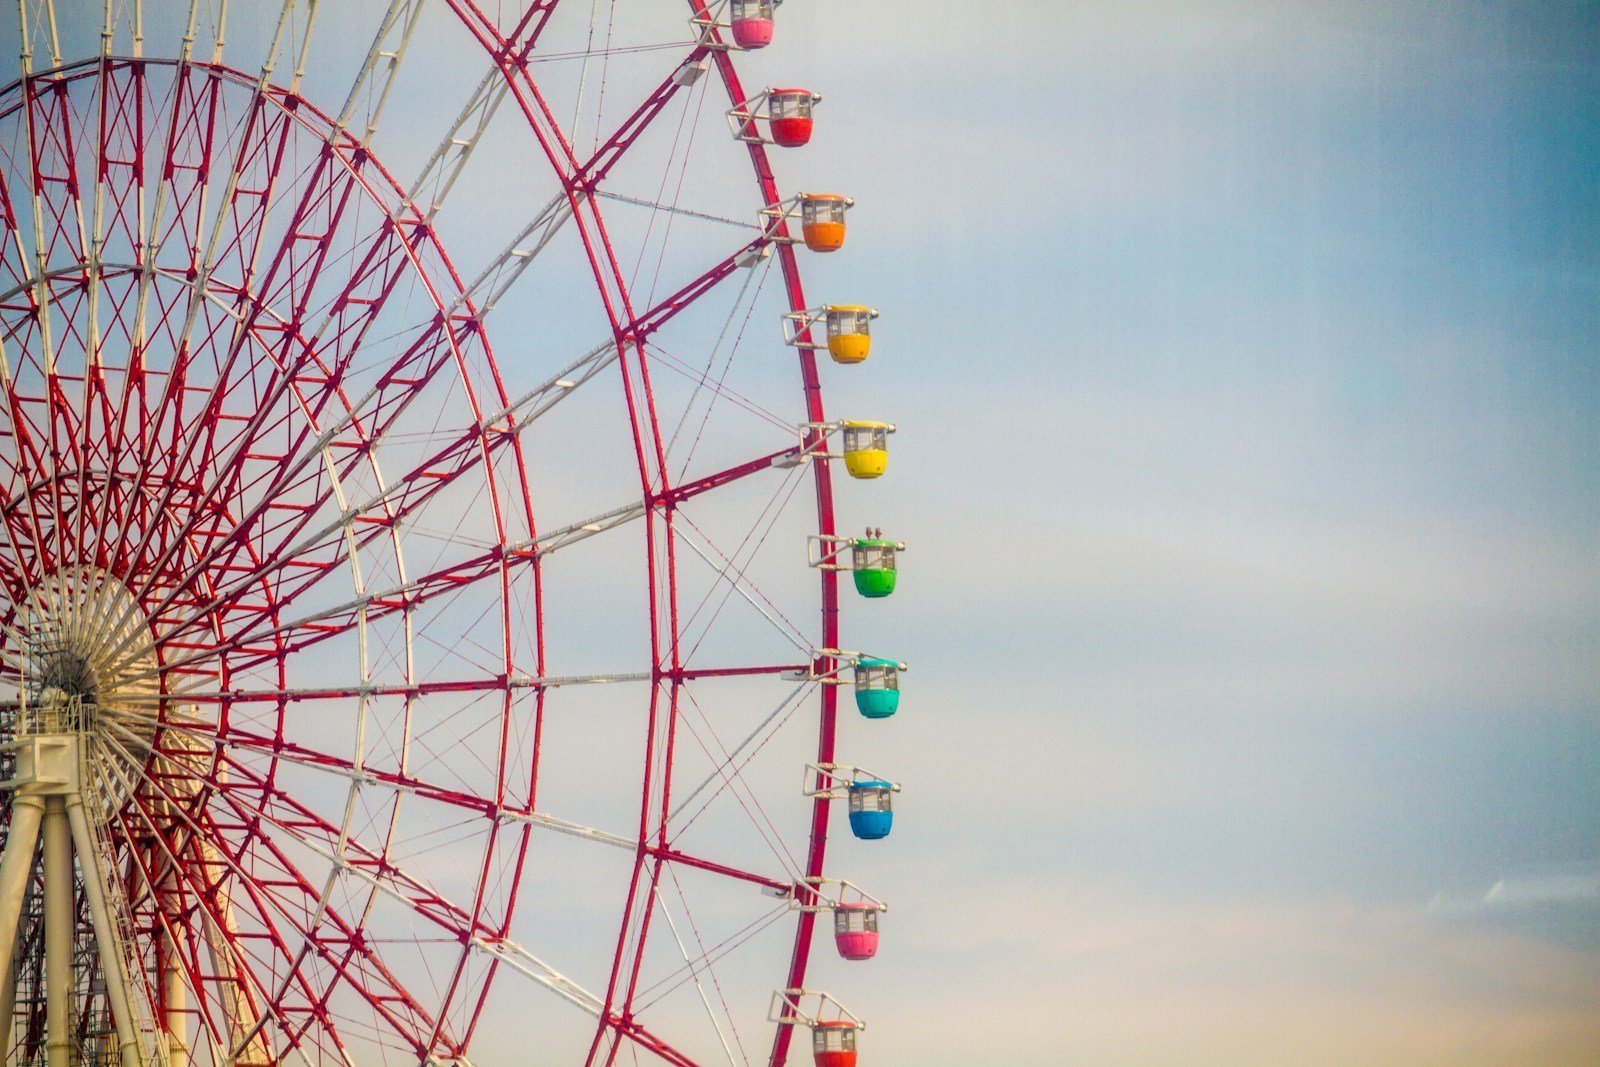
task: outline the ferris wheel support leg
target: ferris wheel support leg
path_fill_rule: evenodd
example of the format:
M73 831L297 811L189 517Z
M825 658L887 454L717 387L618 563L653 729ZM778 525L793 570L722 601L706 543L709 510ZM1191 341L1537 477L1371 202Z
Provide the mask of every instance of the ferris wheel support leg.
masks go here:
M164 1010L163 1027L167 1042L167 1067L189 1067L189 1052L187 1038L186 997L187 989L179 959L179 949L170 934L162 934L160 956L161 960Z
M44 902L46 1024L46 1067L72 1067L75 1044L71 1030L75 989L72 962L75 922L73 889L72 840L63 797L48 796L42 826Z
M72 837L81 858L81 871L85 897L94 931L108 999L114 1018L122 1067L145 1067L132 1013L132 1004L120 934L111 916L103 872L80 797L75 794L67 800L67 811Z
M33 869L33 861L45 807L44 797L18 793L14 798L7 846L0 860L0 958L13 959L22 907Z
M15 1004L17 977L17 954L14 946L6 961L4 970L0 977L0 1067L9 1067L11 1060L11 1033L15 1011Z

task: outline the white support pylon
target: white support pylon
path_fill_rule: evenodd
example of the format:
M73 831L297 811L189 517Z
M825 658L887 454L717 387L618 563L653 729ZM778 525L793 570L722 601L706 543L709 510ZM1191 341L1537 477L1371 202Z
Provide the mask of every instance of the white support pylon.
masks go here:
M72 971L72 948L76 933L73 852L77 854L77 884L82 886L116 1030L121 1067L148 1067L136 1026L122 941L110 909L104 872L83 804L81 736L71 731L70 718L46 713L39 722L47 729L23 733L7 745L16 754L15 777L0 785L13 793L12 822L6 852L0 859L0 959L8 958L15 948L22 907L28 890L36 841L44 837L44 914L46 961L47 1067L71 1067L76 1057L70 1029L76 992Z
M15 948L5 959L4 971L0 973L0 1067L10 1067L11 1059L11 1033L14 1016L17 978L17 953Z
M158 957L161 970L162 1010L161 1026L165 1036L167 1067L188 1067L189 1061L187 1006L187 987L181 961L181 950L172 931L164 930L158 935ZM171 919L174 929L178 920L174 914ZM161 895L167 895L164 888Z
M6 849L0 859L0 958L13 958L22 909L34 865L34 857L45 807L44 796L18 793L13 799L11 819Z
M75 1043L72 1031L72 1002L75 992L73 969L73 945L77 928L73 897L72 840L63 797L47 796L42 829L43 851L46 1024L46 1067L74 1067Z
M114 1018L122 1067L144 1067L144 1056L133 1021L132 1002L120 936L111 914L104 878L83 806L81 794L76 792L66 797L66 808L72 836L82 860L80 870L85 900L89 910L108 998Z

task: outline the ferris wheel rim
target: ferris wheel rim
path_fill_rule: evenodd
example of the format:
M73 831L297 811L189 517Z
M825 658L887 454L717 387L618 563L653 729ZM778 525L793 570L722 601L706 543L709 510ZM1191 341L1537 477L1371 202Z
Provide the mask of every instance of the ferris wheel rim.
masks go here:
M606 303L606 311L619 338L619 358L626 383L629 366L624 336L650 312L640 315L632 306L630 290L610 238L595 187L582 190L567 189L580 232L584 232L584 249L596 278L597 289ZM654 535L657 505L672 492L671 480L660 452L661 436L649 383L650 359L641 340L633 351L639 386L639 407L643 414L632 419L632 427L647 520L645 527L647 547ZM687 673L681 664L662 665L662 658L653 650L650 673L652 708L660 697L661 685L671 686L668 698L674 705ZM823 607L821 648L837 647L837 610L836 575L825 570L822 574ZM775 248L786 280L791 311L800 311L806 306L800 286L798 267L791 247L782 243ZM809 423L823 423L814 356L808 351L800 350ZM826 463L812 464L822 533L832 534L832 498ZM821 819L814 819L808 843L808 871L819 876L826 839L826 800L817 801ZM795 976L803 977L813 914L802 911L799 917L789 985L800 985ZM578 158L560 137L560 125L551 118L550 123L558 137L548 145L539 133L534 112L524 112L553 168L560 174L560 155L555 148L564 148L566 161L574 167L580 166ZM761 145L751 145L752 160L766 203L777 202L777 186ZM834 724L834 692L830 686L822 689L823 715L820 759L830 759ZM709 49L723 81L735 100L742 98L730 55L724 50ZM474 29L473 18L484 20L477 26L493 25L468 0L449 0L449 5L470 31ZM517 76L517 68L507 69L503 64L510 51L505 38L500 38L498 58L488 42L480 41L501 66L501 73L511 83ZM670 560L675 540L670 527L672 502L667 500L665 533L662 537L663 548ZM649 445L654 445L659 481L652 483ZM655 553L647 548L647 564L652 575L651 587L654 598ZM526 78L543 113L549 114L530 75ZM689 7L694 14L704 14L708 6L698 0L690 0ZM635 882L645 861L642 848L635 866ZM553 10L556 5L535 3L528 11ZM402 197L409 197L386 171L382 172ZM460 293L466 289L451 267L451 278ZM198 69L224 69L220 65L190 63ZM639 951L635 953L634 977L645 939L641 936ZM781 1063L783 1052L775 1047L771 1059ZM787 1028L778 1027L779 1041L786 1043ZM496 371L495 379L503 401L506 397ZM603 1035L607 1024L603 1017L596 1041ZM508 894L509 908L514 909L515 892ZM663 858L657 855L652 861L659 871ZM481 339L484 350L488 354L488 338ZM442 244L437 252L448 263ZM653 641L658 629L653 622L651 629ZM585 231L586 225L594 228L592 236ZM825 441L815 451L826 451ZM677 644L675 632L668 644ZM608 276L615 289L608 289ZM618 944L619 963L623 948ZM96 61L83 60L85 66Z
M446 0L491 56L497 59L508 83L525 76L544 117L556 128L561 155L538 130L535 112L524 105L523 110L551 166L561 175L563 164L582 174L591 164L581 163L564 138L527 70L526 56L544 23L534 26L533 41L521 50L523 62L504 61L520 48L519 43L479 31L491 24L472 0ZM747 98L728 50L714 25L682 63L711 58L733 106ZM800 910L785 989L803 986L816 913ZM826 854L828 799L820 796L814 802L806 871L807 877L821 878ZM628 287L612 250L595 187L580 187L594 213L594 223L614 281L624 296L623 306L632 311L626 299ZM822 571L822 648L837 647L837 573ZM825 423L814 353L801 347L799 354L809 422ZM791 313L803 312L807 306L793 245L777 242ZM818 761L832 761L838 701L832 686L822 687ZM764 203L776 204L782 197L764 145L755 142L746 145ZM820 534L835 534L831 481L826 462L813 464ZM777 1026L769 1061L775 1067L785 1063L792 1027ZM650 483L637 422L633 431L647 497ZM711 7L703 0L686 0L692 18L707 19ZM598 282L603 268L595 246L585 239L585 247ZM641 351L640 368L646 382L644 396L654 421L654 401L648 389L648 363ZM614 988L624 951L627 923L625 918L612 983ZM625 328L607 300L606 310L621 338ZM589 1062L593 1063L604 1033L603 1021L590 1050ZM563 180L576 214L579 189ZM555 5L533 4L523 24L543 7L553 11ZM642 850L632 878L636 887L643 858ZM666 542L669 559L674 545L669 531ZM647 559L654 573L654 553L647 548ZM635 980L642 951L634 954ZM778 232L785 233L787 224L780 219ZM672 685L672 701L677 701L677 685ZM652 670L658 677L663 674L658 663ZM629 901L636 894L630 886ZM825 439L818 450L826 451Z
M495 837L501 832L498 824L491 820L487 824L484 847L484 862L486 866L493 853ZM306 115L311 113L309 108L303 114L296 116L300 126L311 131L313 136L321 141L323 132L314 128L314 124L306 121ZM68 472L56 470L53 478L48 480L51 483L59 483L66 478L75 477L81 478L83 472L76 471ZM131 61L119 66L124 70L135 68L142 71L159 62ZM214 79L226 76L227 71L212 66L192 68L204 70L207 77ZM285 658L285 652L280 646L277 653L269 658L275 659L281 687L282 674ZM79 80L84 74L80 70L67 79L57 79L53 83L64 91L70 88L69 81ZM50 79L49 72L41 72L20 80L17 84L23 86L31 85L36 78ZM236 865L244 850L249 847L250 838L246 837L239 840L234 861ZM473 898L472 909L474 913L481 912L485 904L483 895L480 891ZM176 799L169 794L163 794L164 798L161 802L176 810L188 807L176 803ZM282 717L284 705L280 701L279 712L274 728L275 733L281 738L283 721ZM474 386L470 379L463 379L459 384L459 388L470 398ZM269 995L268 987L257 982L257 986L263 996L267 996L268 1001L275 1003L282 995ZM87 64L83 66L91 76L97 71L104 77L104 65ZM257 85L254 98L258 102L268 100L272 94L268 92L262 92ZM354 516L341 516L336 525L342 527L349 527L354 521ZM412 254L409 258L410 266L421 274L425 271L423 267ZM320 1022L331 1034L338 1030L325 1016ZM248 89L250 84L246 79L232 78L233 82ZM8 380L8 395L15 395L17 387L15 383ZM485 343L479 354L486 359L492 359ZM149 811L141 811L142 817L154 828ZM493 492L493 471L486 470L489 480L488 485ZM384 1010L383 1004L373 1000L373 1007L380 1012ZM359 992L365 988L359 983L350 983L350 986ZM438 252L442 255L442 248L438 248L436 239L430 234L428 239L433 242ZM288 955L281 938L278 940L281 952ZM277 763L280 755L275 753L272 758L274 767ZM449 347L455 347L455 338L451 337L448 341ZM310 931L302 931L303 936L308 938L312 935ZM450 1000L447 996L441 1007L447 1007ZM405 1027L398 1025L394 1028L400 1032L404 1032ZM225 839L223 835L211 834L212 838ZM242 967L247 966L241 957L238 965ZM298 1044L291 1033L290 1038L291 1044ZM505 393L501 387L500 396L503 403ZM239 876L248 882L248 877L241 872ZM479 408L474 401L472 405L475 413ZM441 301L434 299L435 307L440 306ZM120 816L125 818L128 810L124 810ZM372 198L381 203L381 197L375 196ZM525 830L520 836L525 841L526 835ZM372 193L372 186L367 186L367 192ZM221 679L226 683L226 671ZM288 109L283 107L284 114L288 114ZM136 802L133 807L138 808L141 806ZM469 468L477 465L469 462ZM264 613L272 609L262 608ZM124 835L124 839L130 839L130 835ZM36 199L39 194L36 190L34 195ZM458 279L454 279L459 290ZM253 553L253 547L246 550ZM430 291L435 291L432 286L429 286ZM425 1047L420 1042L418 1047ZM281 100L273 103L281 104ZM208 653L216 650L208 649ZM338 1041L337 1036L332 1039ZM459 359L459 350L456 355ZM432 1044L431 1040L426 1044Z

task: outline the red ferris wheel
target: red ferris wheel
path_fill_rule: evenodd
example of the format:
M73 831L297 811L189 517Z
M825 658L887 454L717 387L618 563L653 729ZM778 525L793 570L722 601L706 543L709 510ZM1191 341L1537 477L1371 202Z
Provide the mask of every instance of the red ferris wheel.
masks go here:
M851 736L896 713L900 662L841 647L840 595L889 596L903 545L878 530L846 537L837 529L833 474L882 475L892 424L825 414L821 385L869 355L871 307L807 303L800 264L844 244L847 196L781 191L771 150L811 140L814 91L746 86L735 64L794 79L773 43L777 1L550 0L109 0L102 5L19 0L0 24L21 65L0 94L0 806L0 1050L13 1065L642 1063L783 1065L798 1034L821 1067L852 1066L868 990L855 964L875 954L882 901L860 887L871 845L828 849L830 814L863 842L888 835L897 784L849 762ZM821 924L838 952L811 953ZM848 502L873 519L867 491Z

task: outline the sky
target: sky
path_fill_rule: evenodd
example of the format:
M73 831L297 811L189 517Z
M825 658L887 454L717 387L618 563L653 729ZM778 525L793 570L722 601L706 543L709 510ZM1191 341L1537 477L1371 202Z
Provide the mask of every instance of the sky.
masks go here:
M785 23L825 91L826 145L859 201L852 234L882 259L870 280L900 428L884 520L911 543L897 600L896 654L912 661L897 754L906 790L887 882L896 889L870 1035L873 1064L1580 1064L1600 1059L1600 305L1600 4L989 3L786 6Z
M812 293L880 308L870 373L827 377L830 413L895 421L891 472L868 490L845 481L846 509L910 543L894 598L847 608L847 640L909 662L902 713L875 733L854 732L854 759L902 782L894 834L861 862L862 878L889 903L882 952L840 992L867 1017L862 1067L1440 1064L1579 1065L1600 1055L1600 3L1097 0L791 0L770 49L740 57L749 84L802 84L823 92L814 143L780 162L784 188L829 187L854 196L848 252L805 268ZM497 182L517 161L486 164Z

